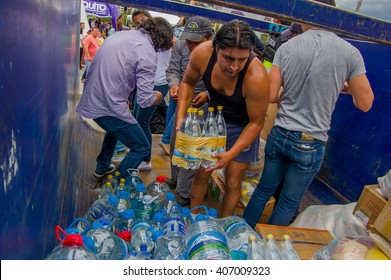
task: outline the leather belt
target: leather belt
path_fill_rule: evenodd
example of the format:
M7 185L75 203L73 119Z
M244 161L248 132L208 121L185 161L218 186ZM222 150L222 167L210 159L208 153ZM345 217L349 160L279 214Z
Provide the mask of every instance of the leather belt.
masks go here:
M301 138L303 140L309 141L313 141L316 139L314 138L311 136L310 136L307 134L303 132L302 131Z

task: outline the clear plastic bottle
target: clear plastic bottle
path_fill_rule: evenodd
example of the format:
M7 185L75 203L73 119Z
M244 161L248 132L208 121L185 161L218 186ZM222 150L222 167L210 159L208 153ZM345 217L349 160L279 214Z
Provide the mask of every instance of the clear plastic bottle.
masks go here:
M110 193L108 193L108 197L106 198L98 199L94 201L83 218L88 221L92 224L97 220L101 218L105 218L110 221L114 220L114 219L118 214L117 208L118 202L118 198L114 195ZM84 231L84 225L79 223L79 224Z
M111 182L106 182L98 191L98 199L106 198L108 197L108 193L112 193L112 187Z
M281 249L281 259L284 260L300 260L300 258L292 244L292 240L291 240L290 236L285 234L284 236L283 234L283 238L280 243Z
M93 223L92 229L86 232L86 236L90 236L94 242L95 246L96 255L98 259L103 260L121 260L127 258L129 252L129 248L125 241L120 238L120 237L110 230L105 228L105 226L99 221Z
M147 221L143 220L138 220L133 223L133 225L131 230L132 236L131 243L131 248L137 251L147 253L151 253L154 247L154 243L152 239L152 228L151 224Z
M246 252L248 245L248 237L251 235L255 235L258 241L262 240L257 233L241 218L237 216L229 216L224 218L218 220L218 221L224 230L228 238L228 243L230 250L241 250Z
M227 130L225 120L223 114L223 106L217 106L217 113L216 117L218 130L218 147L217 152L220 153L224 152L226 149L226 144Z
M61 245L56 248L46 256L45 260L96 260L97 256L90 250L85 247L84 245L82 236L78 234L69 234L64 231L61 227L57 226L56 225L55 230L57 239L61 242ZM60 232L61 233L66 236L63 240L60 236Z
M188 256L184 236L174 235L164 235L159 237L156 241L154 253L154 259L159 260L187 260Z
M202 109L197 111L197 115L200 126L201 131L202 131L205 123L204 112Z
M152 222L152 226L161 228L162 229L163 229L164 219L165 216L164 213L158 212L156 212L153 217Z
M163 230L165 235L179 235L184 236L186 232L186 227L184 219L181 213L181 209L182 207L178 204L174 204L171 208L170 210L164 218Z
M189 257L189 259L194 260L231 260L230 251L228 247L226 235L224 231L218 223L216 219L211 219L206 215L202 214L198 214L195 220L189 228L185 236L185 239Z
M182 207L180 212L184 219L186 230L187 231L191 224L191 216L190 209L186 207Z
M257 235L252 234L248 236L248 241L247 256L247 260L265 260L266 258L263 246L263 241L259 240L257 236Z
M185 153L185 158L187 162L188 169L195 170L199 168L201 163L201 159L196 155L196 150L195 141L190 141L188 146L187 147L187 156ZM192 137L192 139L200 138L202 133L201 130L199 122L196 113L197 109L193 108L191 118L185 134Z
M125 179L125 186L129 186L131 194L131 198L135 197L137 194L136 190L136 186L143 183L141 179L138 175L139 175L139 170L137 169L128 169L127 171L129 175Z
M210 168L214 167L217 161L215 158L211 158L213 154L217 153L217 147L218 133L217 122L214 114L214 110L213 106L208 108L208 113L204 126L202 133L202 137L206 139L207 139L204 149L205 154L208 156L208 159L202 159L201 164L202 168Z
M160 211L160 212L164 212L166 213L170 212L171 209L174 204L175 198L175 194L171 192L165 192L165 197L166 197L163 203L163 207Z
M182 142L186 139L186 135L190 121L192 117L192 108L188 108L186 116L184 120L179 129L176 140L172 158L172 164L183 168L188 168L186 159L187 155L186 146L184 146Z
M115 147L114 152L112 159L112 162L116 163L120 163L124 158L126 155L126 147L122 142L118 140Z
M166 198L165 192L169 192L170 191L169 186L165 183L168 179L168 177L160 175L156 177L155 181L154 181L147 185L146 192L152 196L153 197L159 196L157 200L154 202L159 206L161 206L164 202Z
M126 210L131 208L130 197L130 190L129 186L125 186L122 182L117 186L117 196L119 200L117 208L118 212L122 212ZM120 179L124 182L126 180L122 179Z
M107 180L108 178L108 182L110 182L112 187L112 192L115 192L116 189L118 184L119 184L120 178L120 173L119 171L115 171L113 176L112 174L108 175Z
M131 228L135 219L135 214L133 209L127 209L124 211L119 213L118 217L116 217L112 224L113 230L113 231L119 235L121 232L125 230L130 232L131 230Z
M267 234L266 237L264 245L264 251L265 259L268 260L280 260L281 258L280 248L279 247L273 235L271 234Z
M137 184L136 189L138 194L136 199L134 200L135 204L133 202L133 206L132 206L135 211L136 218L146 220L151 220L154 214L156 208L156 204L154 202L158 197L153 198L149 195L145 194L146 190L145 191L145 186L142 184Z

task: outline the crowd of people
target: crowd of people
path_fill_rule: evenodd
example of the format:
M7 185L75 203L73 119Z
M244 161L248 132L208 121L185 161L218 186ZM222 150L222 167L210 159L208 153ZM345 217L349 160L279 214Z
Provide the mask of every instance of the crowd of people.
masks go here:
M153 18L146 10L134 10L132 16L135 29L108 35L103 44L98 41L102 23L95 22L90 35L83 39L84 59L86 63L86 73L84 89L77 111L81 116L92 119L106 131L93 176L100 178L116 170L124 177L129 176L127 169L151 170L151 139L150 120L157 106L168 94L168 108L166 118L166 128L159 144L172 159L176 136L189 107L201 109L222 105L227 128L227 151L214 155L217 161L213 168L183 169L171 164L171 177L167 183L176 192L176 200L180 205L193 207L201 205L207 193L208 182L213 170L225 168L225 190L219 213L220 217L232 215L240 198L240 191L243 175L250 163L258 161L260 133L264 125L266 113L269 103L278 103L278 111L274 125L266 141L264 167L261 178L244 212L244 219L252 228L257 223L269 198L278 194L278 200L268 223L279 225L288 225L296 210L305 191L320 168L323 160L334 107L340 94L350 94L355 107L365 112L371 109L374 96L367 78L363 58L356 48L330 31L302 24L294 24L284 34L289 39L277 49L269 74L259 57L259 40L250 25L241 19L224 23L216 33L209 19L199 16L183 18L174 29L164 18ZM110 163L118 140L130 149L121 163L116 167ZM330 5L333 1L317 0Z

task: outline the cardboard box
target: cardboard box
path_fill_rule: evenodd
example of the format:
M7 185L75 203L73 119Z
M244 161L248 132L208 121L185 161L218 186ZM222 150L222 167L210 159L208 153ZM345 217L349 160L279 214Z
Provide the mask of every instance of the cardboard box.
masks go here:
M391 241L391 199L385 206L378 216L374 223L374 228L389 241Z
M224 184L218 176L216 172L213 172L209 183L207 196L206 201L208 207L213 208L219 209L221 204L224 193ZM259 223L266 223L270 216L273 210L275 201L273 197L267 203L260 219ZM242 217L244 212L245 206L239 201L235 209L235 215Z
M256 224L256 230L263 238L268 234L272 234L276 240L280 241L284 234L288 234L293 242L293 246L302 260L310 260L314 253L330 243L333 239L332 235L327 230L323 230L302 228L291 227L285 226L280 226L261 224Z
M260 219L258 223L267 223L268 220L271 215L275 204L275 200L274 197L271 197L269 201L267 203ZM241 202L239 202L235 210L235 214L238 216L243 217L243 215L245 207Z
M357 203L353 212L353 215L364 224L367 228L371 228L376 219L386 204L388 199L382 194L378 185L366 185L364 188L362 193Z

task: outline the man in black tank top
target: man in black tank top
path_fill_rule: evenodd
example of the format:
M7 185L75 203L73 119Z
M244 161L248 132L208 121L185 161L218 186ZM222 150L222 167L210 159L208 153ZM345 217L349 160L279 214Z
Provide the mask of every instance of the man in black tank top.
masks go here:
M258 161L259 136L264 123L265 116L269 102L269 79L265 68L259 60L255 58L252 52L256 36L250 26L244 21L233 20L225 24L220 28L212 42L209 41L201 44L193 50L192 54L179 90L181 94L179 98L177 111L176 130L178 131L186 115L186 110L191 104L195 84L201 76L210 95L210 102L211 106L223 105L223 114L227 124L227 144L226 151L216 155L217 162L214 168L198 169L193 179L191 193L191 207L201 205L206 194L208 181L214 169L225 168L225 191L219 212L219 217L233 215L236 206L240 198L240 190L244 173L250 162Z

